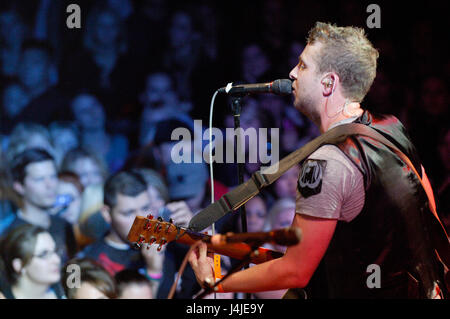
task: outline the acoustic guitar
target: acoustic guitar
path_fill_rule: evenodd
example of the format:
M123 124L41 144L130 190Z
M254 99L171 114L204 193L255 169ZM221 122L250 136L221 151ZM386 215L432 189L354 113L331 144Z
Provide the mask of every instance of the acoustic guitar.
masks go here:
M153 216L149 215L147 217L137 216L134 221L128 235L128 239L136 248L140 248L144 244L156 244L160 246L156 249L160 251L165 244L173 241L188 245L192 245L198 241L201 240L207 243L208 249L210 251L239 260L243 260L253 251L251 245L244 243L225 243L212 245L210 242L211 235L194 232L179 226L174 225L171 221L166 222L161 218L153 219ZM251 255L250 263L257 264L281 257L283 253L262 247L258 247L254 254Z
M144 244L159 244L157 250L160 251L165 244L173 241L188 245L192 245L200 240L206 242L209 250L219 254L240 260L250 257L250 262L254 264L262 263L271 260L282 257L283 253L262 247L257 248L256 253L250 254L254 251L250 245L242 242L238 243L225 243L212 245L210 242L211 235L194 232L179 226L174 225L172 221L166 222L160 217L154 220L152 215L148 215L147 217L139 216L136 217L128 235L128 239L136 248L140 248ZM283 299L306 299L306 293L304 289L296 288L291 288L284 294Z

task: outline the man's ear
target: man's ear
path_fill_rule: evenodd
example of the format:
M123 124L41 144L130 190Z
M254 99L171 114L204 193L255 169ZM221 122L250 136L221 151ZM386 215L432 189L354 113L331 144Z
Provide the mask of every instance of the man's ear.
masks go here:
M14 181L12 187L13 185L13 189L20 195L23 196L25 192L23 184L17 181Z
M14 258L12 261L12 266L15 272L20 274L23 270L23 264L21 259L19 258Z
M337 75L333 73L329 73L325 75L324 75L322 79L321 78L322 89L323 95L328 97L329 96L335 91L337 83L339 82L339 79Z
M109 224L111 224L111 210L109 206L105 205L104 204L100 210L101 214L105 221Z

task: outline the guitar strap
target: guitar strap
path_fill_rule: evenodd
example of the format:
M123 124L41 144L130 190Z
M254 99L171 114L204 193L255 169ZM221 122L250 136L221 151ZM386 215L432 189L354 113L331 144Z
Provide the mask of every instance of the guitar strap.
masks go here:
M239 185L224 195L217 201L211 204L194 216L191 220L188 228L193 231L199 232L212 224L225 215L239 208L249 200L258 194L261 190L274 182L289 169L305 159L321 146L327 144L337 144L344 141L350 136L355 135L365 136L374 139L388 147L398 155L410 168L416 175L425 191L428 198L428 206L434 217L433 219L438 222L440 230L432 233L434 237L437 246L436 249L440 260L449 268L450 262L450 258L449 239L444 227L437 214L433 193L425 174L424 175L424 181L420 176L414 166L406 155L398 149L395 145L374 129L367 125L354 123L340 125L331 129L290 154L278 162L268 167L256 172L245 182Z

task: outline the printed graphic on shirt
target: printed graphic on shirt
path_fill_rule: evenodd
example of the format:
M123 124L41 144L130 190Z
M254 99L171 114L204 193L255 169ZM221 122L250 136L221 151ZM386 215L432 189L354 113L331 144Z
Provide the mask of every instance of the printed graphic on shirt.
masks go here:
M112 261L105 253L101 253L98 258L98 262L113 276L118 272L125 269L126 268L125 265Z
M298 189L301 194L304 198L320 193L321 191L323 174L326 166L326 160L307 160L302 164L302 169L299 175L298 185Z

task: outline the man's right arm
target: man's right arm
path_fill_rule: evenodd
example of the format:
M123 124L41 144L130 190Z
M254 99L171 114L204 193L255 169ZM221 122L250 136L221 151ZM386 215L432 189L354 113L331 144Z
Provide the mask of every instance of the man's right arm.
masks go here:
M292 288L296 287L301 288L306 286L315 271L327 249L333 235L337 223L337 219L328 219L296 214L293 221L292 225L301 228L302 232L302 239L300 243L294 246L290 246L283 257L253 266L245 270L233 274L223 282L223 288L225 292L254 292ZM189 260L196 274L199 283L205 282L206 278L213 278L212 267L206 256L206 244L203 244L203 249L199 249L199 255L195 251L190 255Z

